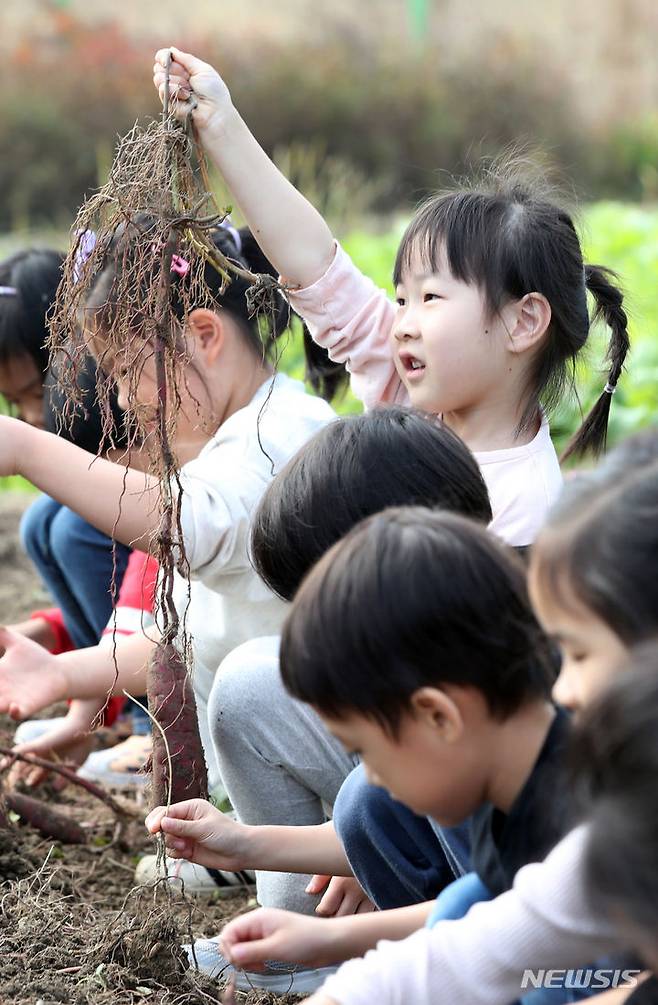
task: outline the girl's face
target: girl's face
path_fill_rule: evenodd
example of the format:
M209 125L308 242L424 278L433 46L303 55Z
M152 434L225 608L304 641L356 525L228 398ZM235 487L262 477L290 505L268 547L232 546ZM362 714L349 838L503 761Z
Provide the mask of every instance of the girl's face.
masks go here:
M26 355L9 358L4 364L0 364L0 394L15 408L17 417L37 428L45 428L44 415L44 402L43 377L32 358Z
M103 367L110 373L116 384L118 404L124 412L132 404L139 426L147 433L154 429L157 418L157 407L158 401L155 362L152 354L145 353L138 377L130 375L128 360L123 358L123 354L119 353L111 360L103 359Z
M138 364L135 363L134 348L129 353L119 352L110 358L94 340L90 345L97 360L104 370L116 383L118 406L125 411L131 406L142 435L147 437L156 430L158 411L158 387L154 352L148 344L143 344ZM176 407L175 439L177 447L199 439L206 440L209 434L204 427L213 423L207 388L202 375L191 365L185 372L185 379L179 379L177 388L180 400ZM175 405L169 393L169 408Z
M553 697L555 701L577 713L601 693L607 684L618 672L627 654L627 647L612 629L573 595L572 591L566 591L561 598L549 595L548 591L537 575L536 564L530 563L529 588L533 608L546 634L553 639L560 651L561 666L558 678L553 688ZM571 601L567 604L563 598L571 596Z
M412 406L431 413L444 414L472 409L493 396L499 395L509 368L507 347L509 335L501 317L488 318L483 294L478 287L454 278L443 253L430 272L418 255L412 256L409 269L395 289L398 308L391 334L392 349L396 368L409 394Z

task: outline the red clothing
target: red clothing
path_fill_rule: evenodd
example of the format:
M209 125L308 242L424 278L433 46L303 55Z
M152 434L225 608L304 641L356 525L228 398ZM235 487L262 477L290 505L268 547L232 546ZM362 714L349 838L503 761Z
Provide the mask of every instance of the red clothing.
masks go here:
M140 629L143 615L153 613L158 566L154 558L139 551L133 551L130 555L115 608L108 624L104 630L101 644L111 642L114 633L127 636ZM41 618L48 623L55 637L55 645L51 652L56 655L71 651L74 647L65 626L62 613L57 607L33 612L30 619ZM122 696L113 696L108 702L104 716L104 725L111 725L116 719L124 706L125 700Z

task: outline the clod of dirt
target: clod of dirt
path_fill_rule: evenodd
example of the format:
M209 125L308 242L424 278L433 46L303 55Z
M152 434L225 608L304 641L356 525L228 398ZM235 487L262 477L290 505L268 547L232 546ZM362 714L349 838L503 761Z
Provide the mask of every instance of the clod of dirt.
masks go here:
M27 849L18 845L16 834L13 828L9 825L3 826L0 821L0 883L6 880L17 880L34 873L35 869L35 860Z
M131 910L120 913L113 924L104 930L99 943L88 950L86 968L95 971L102 965L109 980L110 968L119 986L125 986L125 970L142 985L153 983L160 986L175 986L180 983L189 965L187 955L181 947L182 938L179 927L173 919L169 897L164 898L165 902L155 907L153 891L137 888L128 899L132 901Z

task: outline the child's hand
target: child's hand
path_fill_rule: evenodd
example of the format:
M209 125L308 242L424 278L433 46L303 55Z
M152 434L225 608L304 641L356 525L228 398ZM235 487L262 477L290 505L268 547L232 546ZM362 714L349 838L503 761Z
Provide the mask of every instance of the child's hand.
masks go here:
M249 828L235 821L203 799L191 799L173 805L168 808L161 806L150 812L144 821L147 829L151 834L163 833L168 854L174 858L182 858L204 866L231 871L240 871L251 866L247 858Z
M334 921L314 918L274 908L264 908L243 915L233 920L223 929L219 941L221 951L226 958L237 967L252 971L262 969L266 961L273 959L286 962L307 964L317 966L328 965L336 961L332 952Z
M354 877L334 877L314 875L306 888L306 892L310 894L319 894L325 889L325 893L315 909L317 914L323 917L343 916L374 911L375 907Z
M164 101L166 65L170 51L172 55L170 70L170 105L183 118L191 112L193 120L203 140L210 134L220 133L224 123L234 110L228 88L216 70L211 66L192 55L173 47L169 49L161 49L156 53L153 71L153 80L161 101ZM189 103L191 97L196 100Z
M49 760L64 762L76 766L82 764L91 750L92 744L90 733L94 721L105 700L95 699L83 700L75 699L71 704L67 714L63 721L32 741L16 745L13 749L18 753L26 754L32 753ZM9 772L8 783L12 787L20 780L30 787L38 785L46 779L49 773L46 769L24 762L16 761ZM53 783L56 788L64 788L67 783L66 779L59 775L55 775Z
M0 650L4 650L0 662L0 713L5 713L17 720L28 718L43 708L67 697L68 680L60 657L53 656L37 643L4 627L0 627Z

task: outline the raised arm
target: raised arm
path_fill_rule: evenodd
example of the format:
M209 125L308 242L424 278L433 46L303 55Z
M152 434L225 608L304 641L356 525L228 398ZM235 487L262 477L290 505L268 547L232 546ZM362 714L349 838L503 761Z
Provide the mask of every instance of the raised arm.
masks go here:
M292 289L287 296L292 307L304 319L315 342L327 350L331 359L344 364L351 376L352 391L369 408L381 402L406 402L407 396L394 365L388 341L396 308L383 291L361 273L342 248L338 248L324 219L275 166L257 142L234 107L225 83L212 67L189 54L174 48L158 51L154 68L154 82L162 99L165 85L165 66L170 50L174 58L170 70L170 92L179 97L179 115L191 114L202 144L224 177L261 248Z
M321 216L302 194L283 176L258 143L234 106L227 86L213 67L189 54L173 48L160 50L155 57L154 82L163 100L167 56L171 50L173 58L170 70L171 93L186 101L193 90L196 106L192 113L200 140L211 159L219 169L266 256L292 286L308 287L322 276L332 261L335 247L331 231Z
M43 491L74 511L104 533L129 546L148 551L149 539L158 527L158 480L151 476L92 455L62 438L8 417L0 417L0 475L19 474Z

